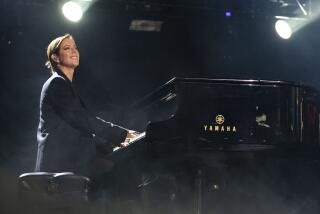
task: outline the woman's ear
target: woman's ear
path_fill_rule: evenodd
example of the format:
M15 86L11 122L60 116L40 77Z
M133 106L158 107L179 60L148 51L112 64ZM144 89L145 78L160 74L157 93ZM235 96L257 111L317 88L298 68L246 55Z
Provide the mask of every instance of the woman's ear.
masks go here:
M59 58L56 54L52 54L51 57L51 59L57 63L59 63L60 62Z

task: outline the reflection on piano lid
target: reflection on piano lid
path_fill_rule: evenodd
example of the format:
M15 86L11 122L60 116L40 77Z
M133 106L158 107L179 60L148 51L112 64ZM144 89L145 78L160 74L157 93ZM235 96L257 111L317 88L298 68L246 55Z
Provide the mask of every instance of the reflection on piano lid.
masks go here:
M282 145L319 145L319 93L314 89L298 83L279 81L253 80L215 79L183 78L174 78L133 105L130 111L136 117L134 125L141 128L145 125L147 142L153 146L157 144L161 145L168 140L181 138L181 144L186 144L187 139L192 141L193 146L204 148L209 148L214 145L237 144Z

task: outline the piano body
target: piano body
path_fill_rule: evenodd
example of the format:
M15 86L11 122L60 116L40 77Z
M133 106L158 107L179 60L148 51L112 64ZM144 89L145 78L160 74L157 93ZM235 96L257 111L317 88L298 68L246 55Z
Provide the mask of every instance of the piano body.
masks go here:
M309 193L315 198L319 199L320 189L311 187L315 178L319 176L319 145L320 141L319 110L320 105L319 92L302 84L280 81L188 78L174 78L132 106L129 112L136 117L130 125L144 131L146 136L107 156L120 166L115 171L117 177L126 177L129 172L135 174L131 188L123 187L124 191L137 188L135 197L146 204L143 209L147 213L176 213L178 209L183 213L249 213L266 212L266 201L272 205L279 203L279 195L284 198L300 198L299 193L312 189ZM290 201L287 207L279 204L277 213L288 213L295 201ZM292 190L292 186L298 183L303 182L303 188ZM256 191L264 192L263 201ZM296 207L303 209L303 213L309 213L304 207ZM231 202L234 206L225 206Z

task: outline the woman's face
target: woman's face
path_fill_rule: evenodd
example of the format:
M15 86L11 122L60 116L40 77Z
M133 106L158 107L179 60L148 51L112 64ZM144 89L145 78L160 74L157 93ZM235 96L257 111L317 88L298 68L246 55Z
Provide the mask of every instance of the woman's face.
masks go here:
M75 68L79 65L79 61L80 55L74 40L71 38L66 38L60 43L59 53L58 60L59 58L58 64L60 67Z

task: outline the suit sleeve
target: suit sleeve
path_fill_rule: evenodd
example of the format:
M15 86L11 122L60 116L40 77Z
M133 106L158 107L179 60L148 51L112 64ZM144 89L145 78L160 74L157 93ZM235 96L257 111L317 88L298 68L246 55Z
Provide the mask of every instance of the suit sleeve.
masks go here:
M68 84L64 79L60 78L55 78L51 83L48 92L49 103L57 114L60 117L73 128L76 129L85 135L92 138L93 134L97 135L102 132L107 134L102 138L107 138L106 140L110 143L114 143L114 141L121 141L124 137L126 133L125 133L120 129L105 125L103 127L94 117L90 116L86 109L82 105L79 98Z

